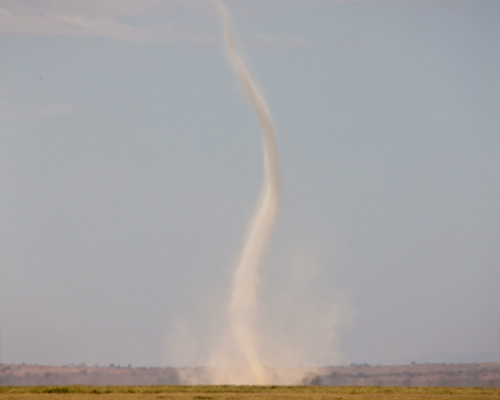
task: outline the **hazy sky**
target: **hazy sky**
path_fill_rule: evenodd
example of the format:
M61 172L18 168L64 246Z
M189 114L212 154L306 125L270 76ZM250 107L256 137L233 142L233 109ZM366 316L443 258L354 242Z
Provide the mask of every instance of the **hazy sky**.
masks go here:
M225 55L220 19L211 0L59 0L35 1L1 0L0 5L0 321L1 363L177 365L206 364L210 347L224 325L231 278L259 193L262 176L260 132L257 119ZM227 1L241 49L267 100L275 122L284 188L277 223L262 266L259 294L262 330L272 344L296 348L300 364L398 363L432 361L495 361L499 354L500 168L500 4L497 0L329 1L299 0Z

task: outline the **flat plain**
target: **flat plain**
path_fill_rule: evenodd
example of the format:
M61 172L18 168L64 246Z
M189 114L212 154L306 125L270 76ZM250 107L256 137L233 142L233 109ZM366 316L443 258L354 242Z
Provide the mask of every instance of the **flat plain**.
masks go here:
M463 388L429 387L338 386L233 386L229 385L199 386L80 386L42 386L22 387L0 386L0 400L66 399L71 400L115 400L119 399L134 400L231 400L238 399L255 400L259 399L266 400L342 400L380 400L384 399L413 400L447 400L452 399L469 400L500 399L500 388Z

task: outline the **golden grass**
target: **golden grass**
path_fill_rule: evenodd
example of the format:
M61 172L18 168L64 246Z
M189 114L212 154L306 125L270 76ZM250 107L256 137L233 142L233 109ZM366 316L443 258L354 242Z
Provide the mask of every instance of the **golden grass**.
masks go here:
M500 399L500 388L455 388L433 387L383 387L355 386L334 387L312 386L234 386L230 385L210 386L77 386L0 387L0 400L66 399L71 400L116 400L120 399L133 400L229 400L239 399L254 400L260 399L265 400L342 400L380 400L384 399L395 400L428 400L432 399L447 400L469 400Z

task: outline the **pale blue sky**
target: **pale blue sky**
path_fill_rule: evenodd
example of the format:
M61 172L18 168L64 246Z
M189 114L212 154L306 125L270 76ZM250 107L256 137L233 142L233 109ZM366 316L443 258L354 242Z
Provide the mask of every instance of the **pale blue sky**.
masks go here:
M184 365L205 364L209 347L223 322L230 279L259 191L262 175L259 125L225 55L219 18L211 1L96 1L1 1L0 6L0 251L0 318L2 363ZM272 339L287 336L293 346L302 348L300 364L403 363L414 361L498 361L499 346L500 136L500 25L500 3L495 0L376 1L233 1L227 1L245 58L269 104L275 124L282 171L283 195L274 236L263 263L260 290L263 331Z

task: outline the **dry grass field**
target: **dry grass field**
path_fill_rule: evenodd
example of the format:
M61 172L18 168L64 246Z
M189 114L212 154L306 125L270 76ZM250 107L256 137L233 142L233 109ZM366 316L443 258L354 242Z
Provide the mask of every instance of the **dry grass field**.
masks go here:
M257 400L288 400L297 399L306 400L355 400L380 400L384 399L413 400L476 400L489 399L496 400L500 398L500 388L459 388L425 387L357 387L350 386L336 387L304 386L236 386L224 385L222 386L70 386L0 387L0 400L25 400L54 399L77 400L116 400L120 399L133 400L232 400L236 399Z

